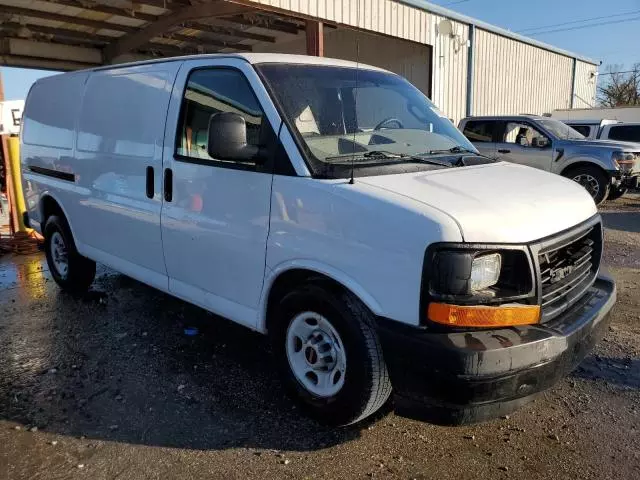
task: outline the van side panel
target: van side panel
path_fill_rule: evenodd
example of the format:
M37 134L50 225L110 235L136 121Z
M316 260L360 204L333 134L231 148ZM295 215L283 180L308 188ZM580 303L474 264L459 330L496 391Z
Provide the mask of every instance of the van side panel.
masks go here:
M79 112L84 84L88 76L86 71L44 78L33 85L28 95L23 115L23 123L21 135L21 164L23 184L26 205L32 226L38 230L41 230L42 214L40 201L43 195L50 195L63 205L63 209L72 204L79 195L88 193L78 186L74 174L76 163L74 159L74 131L77 117Z
M72 215L75 219L77 241L85 245L94 259L108 264L127 274L159 288L167 289L166 274L160 228L160 212L162 204L162 156L166 116L172 87L180 62L164 63L92 72L87 81L78 118L75 156L76 160L75 171L79 185L88 191L87 197L78 196ZM147 194L147 174L153 178L153 189L150 199ZM113 258L118 258L118 265L113 265Z

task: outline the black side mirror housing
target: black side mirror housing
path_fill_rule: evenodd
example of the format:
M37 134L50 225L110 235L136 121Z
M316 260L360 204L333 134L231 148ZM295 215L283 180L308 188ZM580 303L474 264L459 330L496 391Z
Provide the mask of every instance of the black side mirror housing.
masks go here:
M248 163L260 163L260 147L247 144L247 133L246 122L243 116L234 112L222 112L211 115L209 122L207 152L214 159Z
M539 148L545 148L550 145L548 144L550 143L548 139L543 137L534 137L532 140L532 147Z

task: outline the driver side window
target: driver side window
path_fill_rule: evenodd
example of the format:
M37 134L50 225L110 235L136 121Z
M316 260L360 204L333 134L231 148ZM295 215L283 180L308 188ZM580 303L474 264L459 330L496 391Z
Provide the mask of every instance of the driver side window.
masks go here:
M508 122L506 125L502 141L503 143L519 145L525 147L536 147L543 142L548 142L547 137L538 130L529 124L520 122Z

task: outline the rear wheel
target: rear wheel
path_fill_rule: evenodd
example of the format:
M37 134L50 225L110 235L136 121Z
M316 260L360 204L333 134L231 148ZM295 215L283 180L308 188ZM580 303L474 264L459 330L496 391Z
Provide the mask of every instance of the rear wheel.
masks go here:
M272 346L283 382L289 393L309 415L323 423L334 425L348 425L359 421L374 413L386 402L391 392L391 384L375 328L373 315L356 297L347 292L325 288L317 284L310 284L298 288L283 298L278 306L270 331Z
M585 165L573 168L564 173L564 176L573 180L583 186L593 198L595 203L598 205L605 201L609 193L610 184L606 175L599 167Z
M94 280L96 268L95 262L82 256L78 253L69 227L65 219L56 215L52 215L47 219L44 230L46 259L51 273L55 281L62 289L73 292L79 292L86 291Z
M610 200L615 200L621 197L627 192L627 188L625 187L611 187L607 199Z

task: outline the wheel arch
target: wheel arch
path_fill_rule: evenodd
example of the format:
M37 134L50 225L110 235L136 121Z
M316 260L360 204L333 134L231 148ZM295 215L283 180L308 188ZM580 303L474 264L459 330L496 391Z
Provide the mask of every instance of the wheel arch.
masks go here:
M314 262L290 262L270 271L266 279L261 300L261 314L256 329L264 333L268 332L270 322L273 318L274 307L284 295L297 285L311 281L323 282L331 288L350 292L366 305L374 314L378 315L382 313L381 305L368 293L364 287L343 272L327 265Z
M52 215L57 214L63 216L68 225L77 247L77 238L70 218L67 211L60 200L56 196L53 192L47 191L41 195L38 206L38 212L40 216L42 233L44 236L44 231L47 219Z
M605 176L609 177L609 174L603 165L599 162L591 160L581 159L577 159L575 160L570 160L570 163L564 165L560 173L561 175L565 176L570 170L581 167L587 167L596 168L600 170Z

